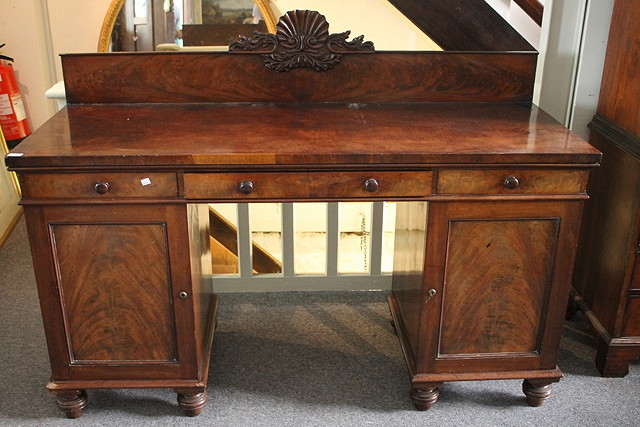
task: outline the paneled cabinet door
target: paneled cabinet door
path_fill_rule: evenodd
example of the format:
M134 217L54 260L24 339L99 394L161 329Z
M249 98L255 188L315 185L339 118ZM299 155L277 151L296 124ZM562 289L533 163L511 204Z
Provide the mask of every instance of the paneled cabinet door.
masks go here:
M127 206L102 205L87 207L59 206L29 207L25 209L35 265L36 276L52 366L52 381L115 380L113 381L194 378L198 377L193 300L186 213L185 205Z
M568 295L582 201L504 201L495 203L467 202L431 203L429 212L424 283L423 320L427 333L421 334L423 340L417 371L424 373L451 373L496 372L556 369L557 352Z

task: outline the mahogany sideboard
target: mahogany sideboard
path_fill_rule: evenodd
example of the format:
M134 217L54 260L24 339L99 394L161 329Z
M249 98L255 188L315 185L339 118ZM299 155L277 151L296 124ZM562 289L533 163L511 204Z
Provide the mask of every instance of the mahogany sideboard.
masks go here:
M276 71L265 66L265 53L76 54L63 56L68 105L7 156L8 167L19 174L52 372L48 387L67 416L80 417L87 401L86 389L166 387L177 391L179 404L190 416L199 414L205 403L210 350L213 340L217 299L201 279L208 250L208 225L199 208L206 202L398 200L393 286L388 301L410 375L410 396L418 409L428 409L436 400L443 381L521 379L528 404L540 406L562 374L556 363L589 170L600 162L600 153L530 102L536 53L381 52L340 56L336 67L320 71L315 67Z

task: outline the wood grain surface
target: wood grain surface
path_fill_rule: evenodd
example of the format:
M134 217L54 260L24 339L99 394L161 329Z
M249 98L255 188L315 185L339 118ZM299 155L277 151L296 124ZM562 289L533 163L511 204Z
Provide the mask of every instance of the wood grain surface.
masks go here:
M559 220L520 219L516 220L474 220L452 221L450 225L447 255L447 264L443 299L440 355L476 355L482 353L538 353L544 318L544 304L548 293Z
M596 131L591 134L591 142L605 154L601 167L595 170L589 182L588 191L593 197L586 202L583 218L584 226L581 231L581 243L578 249L576 265L574 272L573 285L587 303L603 327L613 335L619 335L622 327L622 314L624 310L620 311L620 304L625 304L629 284L628 267L633 260L638 243L638 224L640 212L640 160L629 155L607 137Z
M338 66L328 71L319 72L311 69L298 69L287 72L278 72L267 69L261 54L231 54L223 52L170 52L166 53L142 53L72 54L62 56L67 100L69 104L88 103L176 103L215 102L421 102L429 101L464 102L531 102L537 57L537 52L517 53L386 52L363 55L346 55Z
M585 192L588 174L583 170L540 170L518 169L490 169L486 170L462 169L453 169L443 171L438 174L437 192L441 194L501 194L505 195L528 194L576 194ZM511 176L517 180L516 188L510 188L505 184L505 180Z
M62 297L67 318L68 336L73 363L102 362L129 364L133 361L177 362L177 354L172 305L171 285L169 280L165 225L161 224L61 224L52 226Z
M591 131L590 142L604 153L602 167L595 171L589 181L588 190L592 198L586 203L580 240L573 280L574 290L573 299L591 324L597 346L596 365L603 376L623 377L629 373L629 362L640 357L640 306L636 292L638 280L634 268L640 241L640 80L637 75L640 61L640 1L618 0L614 4L597 114L590 124Z
M277 173L259 173L247 171L239 173L189 173L184 175L185 197L189 199L209 199L256 200L311 198L315 200L346 198L393 198L402 193L403 197L418 197L431 195L432 171L414 172L406 171L386 172L374 171L344 172L340 174L317 172ZM239 186L241 182L251 182L252 190L246 194L240 191ZM365 182L370 179L376 180L377 188L372 191L365 189Z
M609 37L599 100L598 113L628 131L636 135L640 135L640 109L638 102L640 95L640 80L638 76L638 64L640 60L640 7L636 1L616 1L614 8L611 24L613 31L609 32Z
M5 159L10 167L139 166L157 166L184 167L213 166L228 168L234 165L285 165L308 168L313 165L363 165L425 165L458 163L493 164L508 163L545 164L597 163L600 158L599 152L536 107L527 104L475 103L404 103L362 104L287 103L283 104L217 104L87 105L73 106L63 109L20 144L19 154Z
M22 192L25 198L107 198L114 197L125 198L166 197L170 198L178 196L177 178L175 173L151 173L147 172L135 173L124 173L103 172L99 173L83 173L60 175L46 173L23 176L23 185L26 191ZM107 183L107 193L99 194L96 190L97 183Z

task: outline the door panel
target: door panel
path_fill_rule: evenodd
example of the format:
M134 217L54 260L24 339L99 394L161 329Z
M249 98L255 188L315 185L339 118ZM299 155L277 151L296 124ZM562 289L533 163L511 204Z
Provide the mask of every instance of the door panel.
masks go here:
M555 369L557 353L568 295L572 265L567 265L567 260L573 260L576 244L582 201L506 201L497 203L484 203L480 201L431 203L427 234L431 236L427 243L424 284L429 296L423 301L422 322L424 329L418 372L445 373Z
M507 352L538 353L540 344L539 340L543 319L543 306L548 290L559 220L555 219L532 220L526 219L509 220L456 220L450 222L442 313L443 319L439 349L439 357L450 355L469 355L480 358L487 353L503 353Z
M159 205L25 206L25 212L34 261L36 278L51 360L52 381L82 381L100 378L111 381L146 379L193 379L201 376L200 361L202 344L194 314L200 298L199 279L191 276L191 254L186 205Z
M60 285L66 320L72 364L106 362L111 364L126 363L133 361L160 362L177 362L177 355L168 260L166 228L162 223L138 223L134 224L50 224Z

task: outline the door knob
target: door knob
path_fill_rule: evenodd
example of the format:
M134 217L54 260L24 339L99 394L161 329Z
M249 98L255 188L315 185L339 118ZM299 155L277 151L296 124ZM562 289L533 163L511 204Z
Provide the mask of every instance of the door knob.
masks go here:
M519 186L519 180L514 176L508 176L503 182L504 186L509 189L514 189Z
M252 192L254 188L254 183L250 180L244 180L240 182L239 187L238 187L240 192L244 194L248 194Z
M364 184L365 188L368 192L374 192L378 190L379 186L379 185L378 181L374 178L370 178L366 180Z
M96 183L94 187L97 194L106 194L109 190L109 183L105 181L101 181L101 182Z

